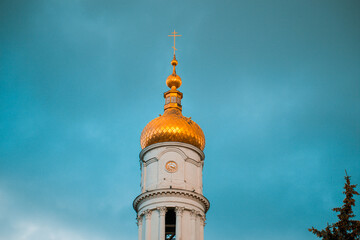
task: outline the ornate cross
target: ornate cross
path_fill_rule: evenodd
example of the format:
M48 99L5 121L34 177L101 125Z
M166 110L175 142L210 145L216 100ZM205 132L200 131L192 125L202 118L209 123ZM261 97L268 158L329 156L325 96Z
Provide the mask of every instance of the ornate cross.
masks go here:
M174 50L174 54L175 56L175 52L177 49L175 47L175 38L183 35L177 35L176 36L177 32L175 32L175 29L173 33L172 31L172 35L167 35L170 37L174 37L174 46L172 47Z

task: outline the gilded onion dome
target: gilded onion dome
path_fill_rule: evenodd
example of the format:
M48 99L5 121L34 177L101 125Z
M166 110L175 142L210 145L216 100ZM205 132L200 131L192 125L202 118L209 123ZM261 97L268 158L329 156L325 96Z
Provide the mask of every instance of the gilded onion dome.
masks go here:
M141 136L141 145L142 149L153 144L163 142L181 142L190 144L202 150L205 148L205 137L201 128L193 120L182 115L182 110L181 101L183 94L177 90L182 84L181 78L176 73L175 67L178 63L174 54L174 59L170 62L173 66L173 73L167 78L166 83L170 90L164 93L165 102L164 109L164 114L154 119L147 124L143 130Z

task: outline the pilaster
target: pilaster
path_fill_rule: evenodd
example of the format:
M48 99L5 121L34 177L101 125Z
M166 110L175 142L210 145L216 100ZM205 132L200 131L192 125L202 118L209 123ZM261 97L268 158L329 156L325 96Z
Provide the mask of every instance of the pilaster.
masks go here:
M182 207L177 207L175 208L176 218L176 236L177 240L182 240L182 219L184 208Z
M206 219L204 215L203 217L201 214L200 219L200 240L204 240L204 228L206 223L205 222Z
M145 240L151 240L151 220L152 210L147 210L145 211L146 227Z
M143 214L140 214L137 218L138 234L138 240L142 240L142 232L143 218Z
M165 207L158 207L157 209L159 212L159 239L161 240L165 240L165 217L167 210L167 208Z
M190 240L197 240L196 237L196 221L195 223L196 217L196 212L195 210L191 210L190 215L191 231Z

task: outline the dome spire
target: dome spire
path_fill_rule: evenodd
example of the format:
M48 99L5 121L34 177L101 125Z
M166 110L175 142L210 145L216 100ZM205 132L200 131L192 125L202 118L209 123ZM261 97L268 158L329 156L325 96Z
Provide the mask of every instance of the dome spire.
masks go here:
M176 60L176 56L175 53L172 62L171 60L171 64L173 67L173 71L172 75L176 76L176 67L178 63L177 58Z
M181 36L174 31L170 37L174 37L174 55L171 64L173 67L173 73L167 77L166 84L170 89L164 93L165 102L164 107L164 114L152 120L143 130L141 136L141 146L143 149L153 144L163 142L180 142L190 144L202 150L205 148L205 137L203 132L199 126L190 118L184 117L182 114L182 107L181 102L183 95L178 89L182 83L180 76L177 75L176 71L176 67L178 63L175 53L176 50L175 45L175 37Z
M175 51L177 50L175 46L176 42L176 37L178 37L182 35L177 35L177 33L174 29L174 32L172 34L167 36L174 37L174 46L172 47L174 50L174 55L171 64L173 67L173 71L171 75L169 75L166 81L167 86L171 89L170 90L164 93L165 103L164 110L171 109L176 109L181 111L182 109L181 102L182 96L183 96L181 92L177 90L181 85L182 83L181 77L176 74L176 67L178 63L177 59L176 58Z
M174 46L172 47L174 50L174 54L172 62L171 60L171 64L173 67L173 73L167 78L166 83L168 87L174 90L180 87L182 83L180 76L179 77L176 73L176 67L178 63L178 62L176 58L176 50L177 50L175 46L176 42L176 37L179 37L183 35L177 35L177 31L176 33L175 29L173 33L172 31L172 35L167 35L170 37L174 37Z

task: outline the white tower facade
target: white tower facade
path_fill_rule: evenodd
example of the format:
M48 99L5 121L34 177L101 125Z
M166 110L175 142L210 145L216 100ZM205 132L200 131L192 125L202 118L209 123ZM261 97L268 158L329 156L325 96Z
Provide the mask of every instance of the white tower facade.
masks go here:
M139 240L163 240L167 239L186 240L200 240L204 239L205 214L209 208L209 202L202 194L202 171L204 160L204 155L201 150L189 144L178 142L164 142L151 145L142 150L140 154L140 161L142 173L141 180L141 186L142 192L134 201L134 208L137 212L138 228Z
M210 206L209 202L203 195L202 175L204 164L204 157L205 137L200 127L189 118L183 116L181 102L183 94L177 90L181 85L181 79L176 73L175 68L178 63L174 55L172 62L174 72L168 77L166 82L170 90L164 93L165 102L164 113L147 124L141 135L141 142L142 150L140 154L141 182L141 194L134 199L133 206L137 214L138 234L138 240L203 240L206 214Z

